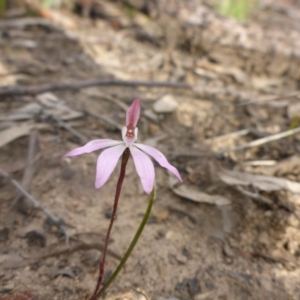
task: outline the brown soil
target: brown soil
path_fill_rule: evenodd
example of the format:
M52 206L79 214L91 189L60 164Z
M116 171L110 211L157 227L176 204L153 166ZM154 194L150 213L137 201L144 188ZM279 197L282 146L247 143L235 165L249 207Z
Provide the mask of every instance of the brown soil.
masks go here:
M288 99L288 104L276 105L240 105L241 101L228 97L201 97L191 90L171 88L140 88L107 86L71 91L53 91L54 95L68 107L83 114L79 118L63 121L83 135L82 140L58 124L45 109L26 120L10 120L4 119L17 109L29 103L36 103L39 96L26 96L4 97L0 99L1 131L21 123L49 125L39 130L38 145L33 177L27 190L49 211L64 220L66 229L71 238L69 251L61 251L66 249L64 234L47 219L43 213L25 205L23 199L13 202L18 193L6 179L0 177L0 297L27 291L39 299L88 299L95 285L101 248L109 220L118 173L117 169L106 185L97 191L94 187L95 166L98 154L91 154L69 159L61 159L64 154L75 147L84 144L83 139L106 138L121 139L120 130L94 115L109 117L117 125L124 125L125 108L137 96L142 100L142 116L139 123L139 141L154 143L180 171L186 185L209 195L221 195L229 199L230 205L214 205L193 201L177 196L170 187L168 174L156 164L156 179L157 195L150 220L125 268L109 290L107 299L239 299L280 299L299 299L300 254L300 230L298 196L289 191L261 192L250 187L250 191L271 199L273 206L253 200L220 181L216 173L219 165L227 169L284 177L293 181L299 181L299 161L288 165L289 158L297 158L300 141L298 135L240 151L220 154L220 150L244 144L257 138L294 128L299 124L297 97ZM110 13L118 17L118 21L99 19L94 23L66 12L62 14L76 22L78 28L60 30L36 25L19 28L0 29L0 70L2 85L15 84L27 86L101 78L117 78L127 80L160 80L181 81L195 85L222 89L228 86L265 96L273 88L272 95L289 92L283 87L296 85L297 80L292 79L290 85L280 83L289 81L289 77L260 77L242 70L256 85L243 84L219 64L182 50L159 46L134 35L135 29L132 24L148 24L149 18L136 11L134 17L119 5L106 3ZM147 206L147 198L142 189L131 160L127 172L112 235L106 267L106 278L111 274L129 244ZM21 183L28 153L29 134L0 147L0 167ZM153 104L164 95L172 95L178 104L177 109L171 113L154 113ZM246 128L252 129L249 134L210 143L212 138ZM275 166L251 166L247 161L275 161Z

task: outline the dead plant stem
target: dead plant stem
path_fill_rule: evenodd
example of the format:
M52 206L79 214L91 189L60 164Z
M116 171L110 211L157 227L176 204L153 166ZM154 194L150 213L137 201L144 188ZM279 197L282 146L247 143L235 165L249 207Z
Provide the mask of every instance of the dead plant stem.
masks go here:
M94 80L90 80L73 82L65 83L56 83L48 85L27 87L17 86L11 86L4 88L0 88L0 96L21 96L30 95L32 96L47 92L53 91L64 90L78 90L83 88L87 88L97 86L113 86L136 87L161 87L179 88L190 89L191 87L189 84L177 82L163 81L128 81L113 79L96 79Z

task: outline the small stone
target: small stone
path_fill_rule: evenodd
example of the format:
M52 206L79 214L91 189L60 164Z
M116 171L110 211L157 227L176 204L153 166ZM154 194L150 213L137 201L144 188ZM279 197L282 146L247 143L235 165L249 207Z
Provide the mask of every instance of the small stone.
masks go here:
M273 214L273 212L271 211L267 211L263 214L267 217L271 217Z
M15 288L14 283L10 282L12 283L9 283L0 287L0 293L6 293L11 291Z
M39 247L45 247L46 245L46 236L42 233L38 231L34 230L33 230L26 233L25 237L27 240L28 246L32 247L36 246Z
M174 236L174 232L170 230L170 231L167 232L165 236L165 237L167 240L171 240Z
M290 215L288 219L288 224L291 226L295 228L298 228L299 224L299 222L298 218L294 215Z
M113 209L109 208L105 211L105 218L107 219L111 219L112 215L112 210Z
M176 110L178 104L172 95L166 95L154 103L153 108L156 113L170 113Z
M206 300L211 299L211 298L213 295L213 293L211 292L205 292L207 293L203 293L195 295L194 300Z
M68 180L72 179L73 175L74 177L75 171L70 168L67 166L66 166L62 169L61 176L63 180Z
M6 242L9 238L9 229L5 227L6 228L2 228L0 231L0 242Z
M156 124L150 123L149 125L148 132L150 135L154 135L158 133L159 131L160 133L160 127Z
M157 221L166 221L169 217L170 213L168 209L163 209L161 206L160 208L156 209L158 208L153 209L152 214Z
M181 254L177 254L175 258L176 258L177 262L180 264L186 264L187 260L187 257L186 257L180 253Z
M268 233L265 231L261 231L263 232L260 232L258 236L257 241L262 244L267 246L268 244L269 246L270 240Z

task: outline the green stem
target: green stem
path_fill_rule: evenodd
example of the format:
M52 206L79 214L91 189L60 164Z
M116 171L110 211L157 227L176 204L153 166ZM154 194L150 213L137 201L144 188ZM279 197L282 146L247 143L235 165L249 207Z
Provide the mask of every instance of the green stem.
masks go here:
M127 260L131 254L141 234L150 215L154 199L155 192L154 187L150 195L149 200L148 206L143 218L137 231L131 243L123 257L116 269L112 275L99 292L98 296L101 296L107 289L116 278L121 270L124 266Z
M0 0L0 17L3 17L5 14L7 5L6 1L8 0Z

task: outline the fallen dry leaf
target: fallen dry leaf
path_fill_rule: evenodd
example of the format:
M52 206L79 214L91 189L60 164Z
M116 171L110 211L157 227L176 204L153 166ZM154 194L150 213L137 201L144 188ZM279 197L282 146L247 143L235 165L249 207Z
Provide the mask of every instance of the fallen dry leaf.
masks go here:
M202 192L201 192L194 187L196 186L189 186L185 184L181 184L181 185L177 187L174 185L175 181L174 179L170 177L169 182L169 184L173 192L177 195L186 199L199 203L204 203L216 205L228 205L232 202L229 199L223 196L219 195L210 195L206 193Z
M22 107L18 109L17 109L8 115L4 115L0 116L0 121L12 121L25 120L32 119L35 115L39 114L42 110L42 108L40 104L36 103L29 103Z
M246 185L246 186L250 185L254 186L263 191L275 191L283 189L288 190L294 193L300 193L300 184L296 182L291 181L284 178L270 176L253 174L221 169L218 173L218 175L222 181L229 185Z
M33 128L42 129L49 128L49 125L45 124L36 124L28 123L24 123L19 126L15 126L0 132L0 148L13 141L18 138L28 135Z
M54 94L47 92L48 93L44 93L37 96L37 99L43 108L43 113L47 116L53 116L58 118L61 120L65 121L70 120L84 116L83 115L83 113L74 110L64 104L64 101L58 99Z

